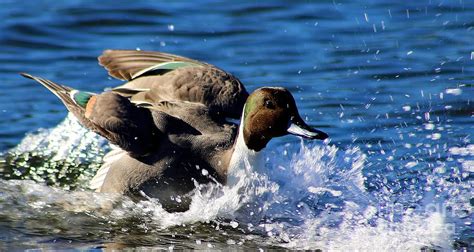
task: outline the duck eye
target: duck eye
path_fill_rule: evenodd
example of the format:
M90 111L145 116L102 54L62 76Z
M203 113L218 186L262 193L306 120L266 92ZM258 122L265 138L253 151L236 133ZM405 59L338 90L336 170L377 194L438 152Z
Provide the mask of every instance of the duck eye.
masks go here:
M270 99L269 101L268 99L264 101L265 106L270 109L274 109L275 108L274 104Z

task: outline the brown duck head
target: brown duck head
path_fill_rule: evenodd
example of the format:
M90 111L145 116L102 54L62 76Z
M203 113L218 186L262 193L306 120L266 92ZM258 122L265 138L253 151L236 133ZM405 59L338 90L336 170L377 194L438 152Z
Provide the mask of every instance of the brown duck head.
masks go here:
M263 87L253 92L248 98L245 104L243 124L243 132L244 140L248 148L257 151L263 149L272 138L291 134L310 139L316 139L323 140L329 137L327 134L319 130L313 128L307 125L300 116L294 99L291 93L287 89L276 87Z

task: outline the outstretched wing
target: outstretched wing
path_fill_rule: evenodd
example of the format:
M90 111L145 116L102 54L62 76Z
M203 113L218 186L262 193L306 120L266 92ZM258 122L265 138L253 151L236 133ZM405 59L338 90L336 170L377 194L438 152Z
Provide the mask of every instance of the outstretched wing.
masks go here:
M98 95L73 89L42 78L22 73L23 76L34 80L40 83L61 99L70 112L72 112L84 126L107 138L110 142L119 146L133 156L141 156L149 154L158 146L157 143L164 133L155 126L150 110L138 107L133 104L127 98L112 92L106 92Z
M123 50L106 50L99 58L99 63L106 68L111 76L129 81L123 85L112 90L130 99L139 106L151 107L155 104L165 101L174 102L174 101L199 103L209 108L212 114L223 117L240 118L244 103L249 95L242 83L234 76L210 64L175 55L158 52Z
M146 70L152 68L152 67L161 65L161 70L171 70L176 69L182 66L190 65L201 66L211 66L211 65L184 57L160 52L132 50L105 50L102 55L98 59L100 65L107 69L109 75L118 79L129 81L138 77Z

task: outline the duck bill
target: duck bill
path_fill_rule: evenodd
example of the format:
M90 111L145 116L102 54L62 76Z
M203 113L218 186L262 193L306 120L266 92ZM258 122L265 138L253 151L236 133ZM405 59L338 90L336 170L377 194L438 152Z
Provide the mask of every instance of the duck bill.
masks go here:
M304 138L313 139L325 140L328 136L327 134L319 130L312 128L305 123L300 117L294 117L290 122L287 132L294 135L300 136Z

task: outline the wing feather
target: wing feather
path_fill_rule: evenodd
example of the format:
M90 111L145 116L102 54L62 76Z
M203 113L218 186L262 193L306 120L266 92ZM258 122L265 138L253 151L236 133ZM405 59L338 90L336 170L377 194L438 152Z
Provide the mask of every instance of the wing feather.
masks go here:
M175 62L173 61L187 62L203 66L211 66L211 65L181 56L160 52L129 50L105 50L102 55L98 57L99 64L106 68L110 76L123 80L131 80L142 70L167 62Z
M209 108L212 113L221 115L221 117L240 118L244 104L248 96L247 92L241 82L231 74L209 64L184 57L160 52L125 50L106 50L99 58L99 63L107 69L110 75L123 80L129 80L125 84L113 89L113 91L131 99L136 105L150 108L155 104L164 101L178 101L200 103Z

